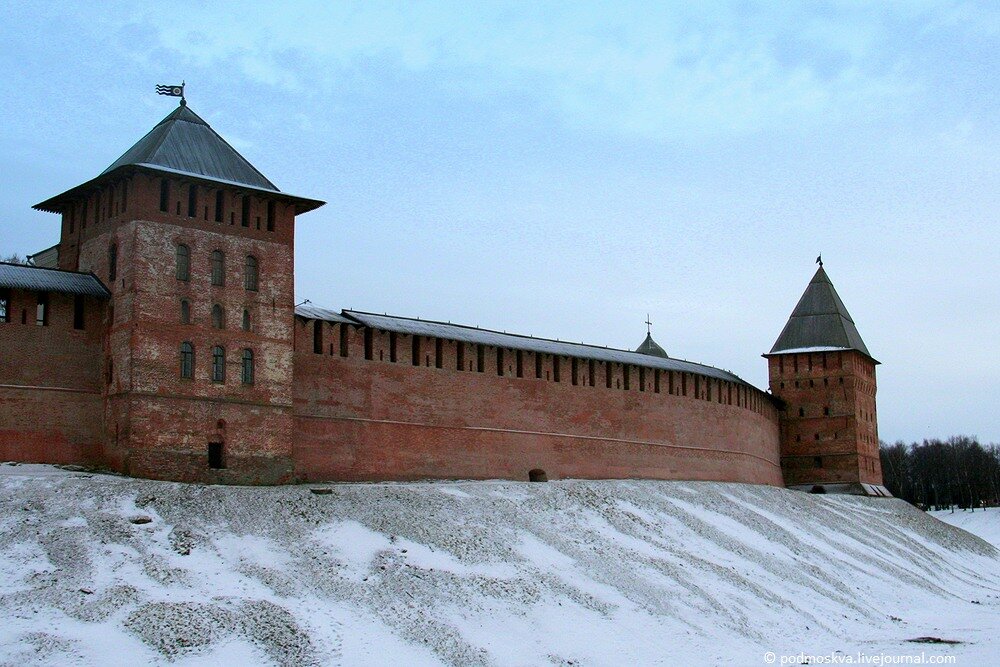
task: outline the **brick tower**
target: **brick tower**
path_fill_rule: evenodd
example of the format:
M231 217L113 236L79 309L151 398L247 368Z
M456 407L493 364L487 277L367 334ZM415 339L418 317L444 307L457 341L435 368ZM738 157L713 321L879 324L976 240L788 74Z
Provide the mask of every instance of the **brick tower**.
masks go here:
M282 193L182 101L179 106L100 175L34 207L62 215L58 268L95 273L112 292L105 318L104 419L104 456L111 467L135 476L234 483L275 483L291 477L293 329L293 244L295 215L317 208L324 203Z
M770 391L780 400L781 466L786 486L817 492L838 492L880 496L889 494L883 485L879 454L875 398L876 392L875 366L879 363L869 353L852 319L820 262L819 268L807 287L770 352L764 356L768 359Z

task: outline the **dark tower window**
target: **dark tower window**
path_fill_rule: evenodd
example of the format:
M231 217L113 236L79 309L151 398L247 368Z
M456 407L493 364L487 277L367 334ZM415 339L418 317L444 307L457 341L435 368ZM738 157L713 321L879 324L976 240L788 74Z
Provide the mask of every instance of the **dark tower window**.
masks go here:
M313 352L316 354L322 354L323 350L323 320L315 320L313 327Z
M219 304L214 304L212 308L212 328L221 329L225 328L225 319L223 307Z
M579 366L578 359L574 356L571 360L571 383L574 387L578 385Z
M443 339L439 338L435 338L435 367L439 369L443 368Z
M36 309L36 325L43 326L48 326L48 294L45 292L38 293Z
M161 212L169 212L169 200L170 188L168 179L161 179L160 186L160 202L159 207Z
M370 327L366 327L364 331L364 355L366 360L373 360L373 331Z
M10 323L10 293L9 289L0 289L0 323Z
M348 357L349 353L349 335L350 331L346 323L341 323L339 335L340 337L339 345L340 349L339 352L341 357Z
M180 377L184 379L192 379L194 366L194 347L192 343L188 342L183 342L180 347Z
M254 384L254 355L252 350L248 349L244 349L242 352L241 367L241 380L244 385L250 385Z
M267 204L266 223L266 227L267 231L272 232L274 231L275 223L275 219L276 205L273 200L269 200Z
M464 371L465 369L465 343L460 341L456 342L456 366L457 370Z
M660 370L656 369L654 372L654 393L660 393L661 389Z
M818 456L814 457L814 467L819 468L823 468L823 463L822 458L823 457Z
M541 379L543 371L543 357L541 352L535 352L535 375L536 379Z
M483 344L477 344L477 372L484 373L485 365L485 349Z
M187 216L192 218L197 217L197 184L190 184L188 190L188 201Z
M225 264L223 251L216 250L211 253L211 284L215 286L223 286L225 283Z
M553 379L556 383L561 381L560 372L560 358L554 354L552 359L553 375Z
M112 243L109 247L108 253L109 273L109 282L114 282L117 277L117 262L118 252L117 244Z
M187 299L182 299L180 303L180 320L182 324L191 324L191 312L190 303Z
M74 300L73 323L74 329L80 330L84 329L84 297L81 295L75 295Z
M591 358L588 362L588 372L589 378L588 383L590 387L595 387L595 361Z
M225 194L223 190L217 190L215 200L215 209L214 218L215 222L222 223L224 219L224 204Z
M643 392L645 391L645 367L639 367L639 390Z
M496 361L497 375L502 377L505 373L504 364L504 352L502 348L497 348L496 353Z
M804 417L805 411L804 413L804 408L800 407L798 412L800 417Z
M825 416L829 416L830 414L830 408L828 407L824 407L824 414Z
M210 469L224 469L223 442L208 442L208 461Z
M390 332L389 338L390 356L390 362L396 362L397 358L397 336L396 332Z
M605 364L606 388L611 389L613 385L613 369L612 362L608 361Z
M250 314L248 309L244 309L242 315L242 331L250 331L251 327Z
M242 227L249 227L250 209L250 195L244 195L242 199L241 224Z
M218 383L224 383L225 379L225 349L221 346L214 346L212 354L212 381Z
M176 248L176 280L187 281L190 279L190 251L187 245L179 244Z
M420 335L413 335L411 341L411 363L415 366L419 366L421 362L420 355L421 355L420 348Z
M516 377L521 378L523 377L523 350L516 350Z
M247 256L245 263L245 276L244 285L246 290L256 292L258 289L258 260L253 256Z

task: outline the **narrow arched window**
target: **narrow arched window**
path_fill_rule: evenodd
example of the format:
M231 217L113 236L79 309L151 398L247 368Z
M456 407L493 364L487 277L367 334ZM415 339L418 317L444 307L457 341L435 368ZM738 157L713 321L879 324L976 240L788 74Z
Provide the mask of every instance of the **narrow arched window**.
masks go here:
M225 316L223 307L218 304L214 304L212 308L212 326L217 329L221 329L225 328Z
M190 249L185 244L178 244L176 248L176 280L187 281L190 279Z
M183 342L180 347L180 377L186 379L192 379L194 366L194 347L192 343L188 342Z
M253 351L249 349L244 349L242 352L241 376L242 384L251 385L254 383L254 358Z
M223 286L225 283L225 264L223 251L216 250L211 253L211 284L215 286Z
M108 253L109 269L109 282L113 282L117 279L118 246L114 243L110 245Z
M180 303L180 320L182 324L191 324L191 314L190 303L187 299L182 299Z
M249 310L245 309L244 308L242 316L242 329L245 331L250 331L251 327L250 316Z
M212 381L218 383L223 383L225 380L225 349L221 346L214 346L212 354Z
M258 262L255 256L247 256L245 263L245 274L244 278L245 288L248 291L258 291Z

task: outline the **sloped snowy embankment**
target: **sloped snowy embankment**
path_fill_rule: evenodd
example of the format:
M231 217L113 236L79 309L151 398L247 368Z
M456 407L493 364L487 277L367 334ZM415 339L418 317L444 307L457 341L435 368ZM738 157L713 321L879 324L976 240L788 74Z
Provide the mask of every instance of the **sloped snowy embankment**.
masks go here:
M705 483L561 481L544 484L497 482L331 485L331 495L314 495L308 487L253 488L186 485L63 472L42 466L0 466L0 664L223 663L469 665L763 664L763 652L956 654L960 664L988 664L1000 651L1000 557L991 545L896 501L810 495L767 487ZM964 641L954 646L912 644L904 640L928 635Z

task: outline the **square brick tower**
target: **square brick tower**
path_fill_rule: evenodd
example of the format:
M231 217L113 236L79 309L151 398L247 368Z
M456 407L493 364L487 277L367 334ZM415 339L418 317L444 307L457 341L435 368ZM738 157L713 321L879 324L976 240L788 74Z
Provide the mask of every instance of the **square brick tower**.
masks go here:
M837 492L881 496L890 495L883 485L877 433L875 360L868 351L850 315L821 264L770 352L764 356L768 359L770 391L783 403L780 413L781 445L781 464L786 486L817 492Z
M104 458L111 467L135 476L195 481L239 483L277 483L291 477L293 326L293 244L295 215L320 207L322 202L282 193L182 101L179 106L100 175L34 207L63 216L57 262L61 269L95 273L112 292L105 319L104 416Z

